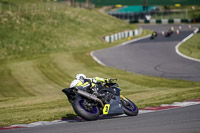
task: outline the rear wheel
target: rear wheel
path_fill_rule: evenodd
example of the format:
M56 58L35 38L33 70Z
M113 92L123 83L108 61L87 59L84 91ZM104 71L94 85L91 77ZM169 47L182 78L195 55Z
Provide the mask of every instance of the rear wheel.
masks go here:
M97 120L99 117L100 113L99 108L92 103L87 99L80 97L76 97L72 105L75 112L84 119L87 120Z
M136 105L130 100L127 98L125 99L123 99L121 100L122 104L125 114L127 114L129 116L136 116L138 113L138 109Z

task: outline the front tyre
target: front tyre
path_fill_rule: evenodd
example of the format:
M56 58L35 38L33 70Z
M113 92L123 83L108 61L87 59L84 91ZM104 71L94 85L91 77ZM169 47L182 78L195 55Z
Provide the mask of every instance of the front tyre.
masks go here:
M138 112L138 108L132 101L127 98L124 99L124 97L121 101L125 114L129 116L137 116Z
M90 103L89 103L88 99L87 99L80 97L76 97L73 103L72 102L72 106L77 115L81 116L83 119L88 120L97 120L99 118L100 112L98 107L96 106L89 106Z

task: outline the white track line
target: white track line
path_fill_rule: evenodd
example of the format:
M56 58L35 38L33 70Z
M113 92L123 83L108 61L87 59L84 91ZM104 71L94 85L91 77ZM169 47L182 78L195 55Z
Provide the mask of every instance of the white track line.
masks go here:
M51 125L65 123L69 123L69 121L55 120L53 121L40 121L28 124L18 124L10 126L11 127L34 127L47 125Z
M117 47L129 44L130 43L131 43L147 38L151 36L150 34L139 38L133 39L129 41L123 43L119 45L113 47ZM108 66L105 64L101 61L95 56L94 57L94 52L96 51L92 51L90 54L94 60L98 63L103 66Z
M163 104L159 106L155 107L147 107L143 109L141 109L139 110L139 114L147 113L160 111L165 110L169 110L179 108L190 106L200 104L200 99L197 101L189 101L179 102L175 102L172 104ZM163 109L161 108L164 107ZM157 108L159 109L156 109Z
M177 108L186 107L188 106L200 104L200 99L196 99L196 101L189 101L179 102L175 102L172 104L163 104L160 106L156 107L147 107L143 109L141 109L139 110L139 114L142 114L147 113L160 111L165 110L169 110ZM25 128L34 127L48 125L59 124L64 123L77 122L77 120L73 120L73 119L71 120L62 120L46 121L41 121L28 124L16 124L9 127L5 127L5 129L23 128ZM123 117L128 115L123 114L115 117ZM169 108L171 107L176 107L174 108ZM153 108L156 110L152 110L152 108ZM166 107L167 108L162 108L162 107ZM155 108L159 108L157 109Z
M198 59L187 56L181 53L178 49L180 45L189 39L195 34L197 33L199 29L198 28L193 32L195 33L192 33L181 41L181 42L178 43L175 48L177 54L187 59L195 61L200 62L200 60Z
M126 45L130 43L131 43L144 39L148 38L152 35L150 34L148 35L134 39L131 40L123 43L121 45L117 45L120 46Z
M191 102L187 101L189 102L176 102L172 104L168 105L170 104L163 104L160 106L177 106L182 107L189 106L193 105L200 104L200 102Z
M95 56L94 57L94 52L93 50L90 54L94 60L98 63L103 66L108 66L106 65L102 62Z

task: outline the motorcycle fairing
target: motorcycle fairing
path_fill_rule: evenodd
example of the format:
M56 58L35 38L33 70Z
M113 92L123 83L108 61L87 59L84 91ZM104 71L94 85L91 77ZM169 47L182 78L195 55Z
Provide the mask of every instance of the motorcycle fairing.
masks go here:
M119 114L124 114L124 111L121 104L120 97L121 96L117 96L115 100L113 99L110 100L110 104L109 105L111 106L106 105L108 106L104 106L103 113L105 115L109 115L116 114L114 115ZM105 113L104 111L105 109Z
M109 113L110 105L111 104L106 104L103 109L103 114L106 115Z

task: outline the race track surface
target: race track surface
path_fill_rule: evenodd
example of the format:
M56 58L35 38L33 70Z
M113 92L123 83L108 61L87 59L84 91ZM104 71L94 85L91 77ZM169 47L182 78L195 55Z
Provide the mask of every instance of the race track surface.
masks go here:
M45 126L41 126L30 128L13 129L9 130L4 130L0 131L0 133L191 133L200 132L200 104L196 105L190 106L184 108L180 108L174 109L155 112L143 114L137 115L139 116L128 117L124 117L108 119L104 119L95 121L81 122L69 123L53 125Z
M144 39L124 45L121 45L114 47L93 52L93 55L100 61L107 66L109 66L117 68L135 73L152 76L156 76L161 77L175 79L180 79L192 81L200 81L200 62L193 61L188 59L184 58L176 53L175 48L177 44L189 35L194 31L194 27L196 27L199 25L193 25L190 29L187 23L184 25L142 25L143 29L150 29L158 32L158 37L152 40L149 38ZM171 27L173 26L175 31L172 36L168 37L162 36L161 32L163 31L167 32ZM176 34L176 30L180 28L178 27L181 26L180 34L178 35Z

